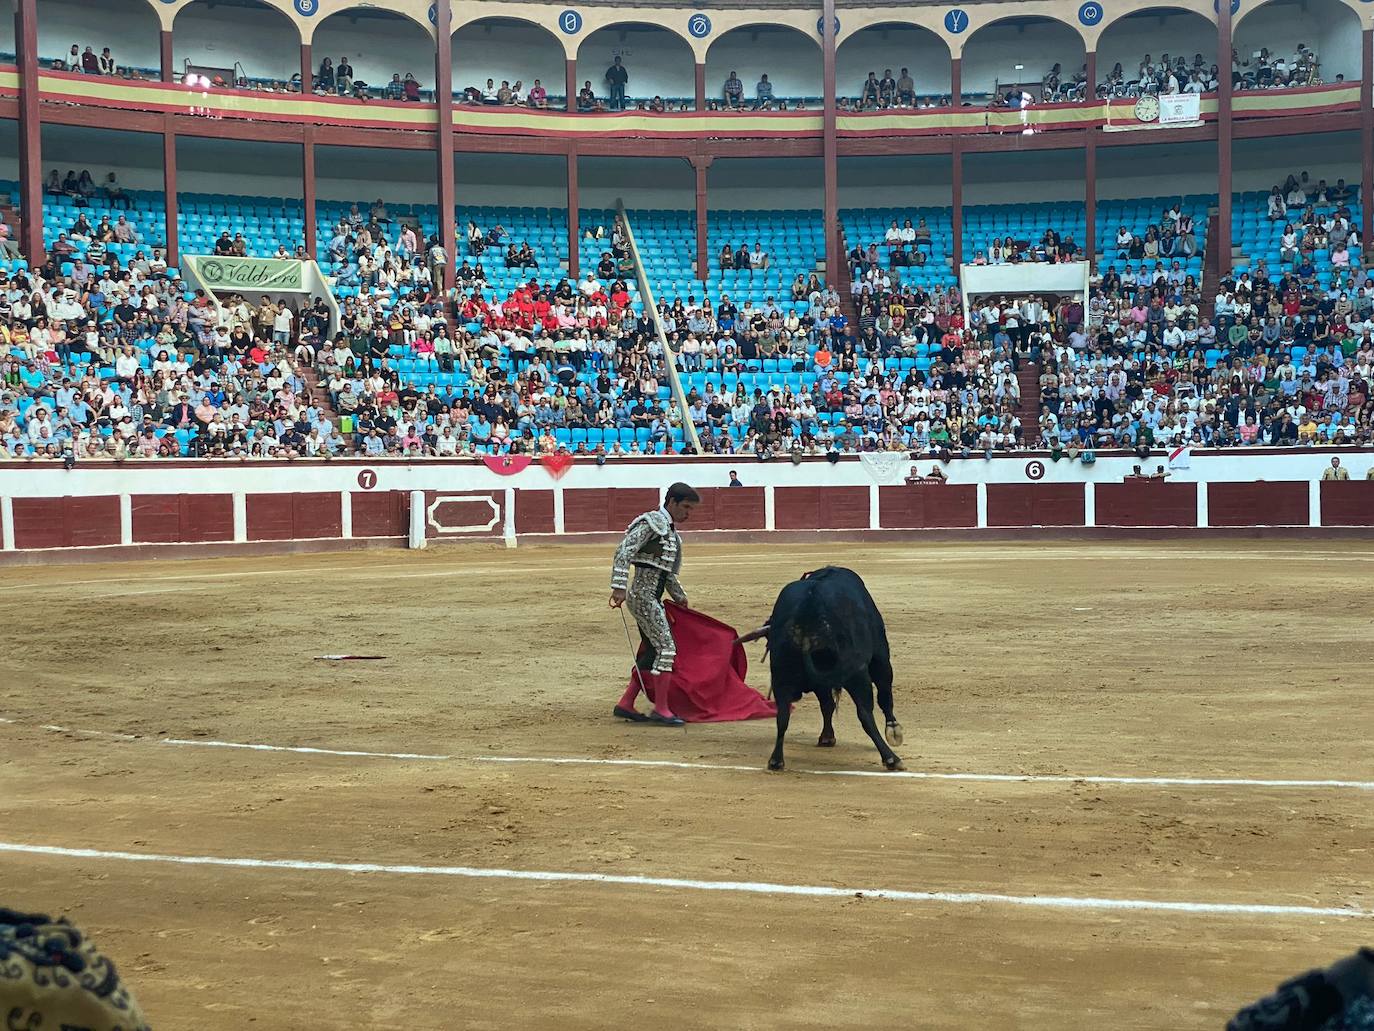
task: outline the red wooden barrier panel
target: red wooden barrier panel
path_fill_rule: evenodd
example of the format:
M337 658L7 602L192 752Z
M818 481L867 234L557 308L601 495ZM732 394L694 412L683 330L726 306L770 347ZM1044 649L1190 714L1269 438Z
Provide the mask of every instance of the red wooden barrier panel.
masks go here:
M515 528L517 535L529 533L554 533L554 490L517 490L515 495Z
M564 532L622 532L634 518L646 511L657 507L662 501L661 492L652 488L589 488L565 490L564 495Z
M1096 485L1096 526L1197 526L1197 483L1176 483L1144 479L1113 483L1100 483Z
M774 526L780 530L807 529L867 529L870 524L868 488L863 486L845 486L841 487L777 487L774 493Z
M81 547L117 545L121 542L119 496L13 498L14 531L15 545L17 549L34 548Z
M341 495L337 492L307 492L290 494L246 494L247 536L249 540L289 540L340 537L342 532L341 515Z
M760 487L724 488L699 488L702 502L692 514L689 523L683 528L691 530L736 530L765 529L765 512L764 489Z
M134 543L169 543L231 541L234 537L232 496L228 494L194 495L159 494L131 496L132 536Z
M1085 521L1085 491L1083 483L994 484L987 485L987 525L991 527L1070 526L1083 526Z
M1249 482L1213 482L1205 485L1208 499L1208 521L1210 526L1307 526L1309 522L1309 484L1305 481L1253 481Z
M897 486L883 486L879 488L880 526L885 529L930 528L954 528L975 527L977 523L977 487L971 484L954 485L947 484L920 484Z
M352 517L352 533L354 537L387 537L406 536L408 532L409 497L406 491L354 491L350 494Z
M1374 481L1366 480L1324 481L1320 483L1322 526L1374 526Z

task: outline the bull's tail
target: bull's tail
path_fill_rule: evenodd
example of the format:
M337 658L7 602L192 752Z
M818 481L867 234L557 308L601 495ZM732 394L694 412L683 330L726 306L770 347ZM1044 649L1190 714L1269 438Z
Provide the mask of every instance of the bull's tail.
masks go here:
M832 641L818 648L811 649L803 647L800 652L801 660L808 682L814 685L829 684L836 684L843 671L840 666L840 652Z

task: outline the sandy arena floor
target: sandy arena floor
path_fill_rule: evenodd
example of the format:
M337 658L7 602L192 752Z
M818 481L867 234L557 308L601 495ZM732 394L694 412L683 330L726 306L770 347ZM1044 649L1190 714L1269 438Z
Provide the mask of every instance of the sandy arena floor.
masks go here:
M732 547L689 542L684 579L695 605L741 627L757 625L783 582L830 560L863 574L889 622L908 772L1034 775L1029 781L810 775L809 770L880 772L878 757L845 707L835 750L814 748L820 717L809 699L791 725L787 774L765 774L771 722L664 730L609 719L628 664L621 621L606 608L608 548L552 545L0 571L0 742L0 844L92 850L102 855L0 853L0 904L69 914L114 956L158 1029L559 1028L1220 1028L1229 1014L1285 977L1374 941L1374 729L1370 645L1374 543L956 545ZM897 898L740 890L740 882L934 893ZM527 870L680 879L676 884L517 879ZM696 767L486 762L494 757L666 760ZM270 867L142 862L112 853L287 861ZM421 755L409 758L208 747L213 741ZM1250 784L1103 783L1061 777L1238 778ZM389 655L382 663L327 663L313 657L342 651ZM1160 908L1161 901L1235 908ZM1276 786L1260 780L1344 782Z

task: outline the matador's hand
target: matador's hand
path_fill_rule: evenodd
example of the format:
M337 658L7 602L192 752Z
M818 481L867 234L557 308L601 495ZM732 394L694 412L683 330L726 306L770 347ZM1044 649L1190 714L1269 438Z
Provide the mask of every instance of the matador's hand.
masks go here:
M626 599L626 590L622 588L614 588L611 593L609 602L609 606L613 608L618 608L622 606Z

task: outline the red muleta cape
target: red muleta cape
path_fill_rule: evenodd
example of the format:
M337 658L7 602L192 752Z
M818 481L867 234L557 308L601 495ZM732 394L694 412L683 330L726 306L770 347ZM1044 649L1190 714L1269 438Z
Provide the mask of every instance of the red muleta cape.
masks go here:
M723 722L776 717L776 705L746 684L747 659L743 645L735 643L738 634L735 629L705 614L666 600L665 607L677 648L674 672L644 678L646 692L653 701L656 690L666 684L669 709L689 723ZM636 674L632 669L630 684L635 682Z

